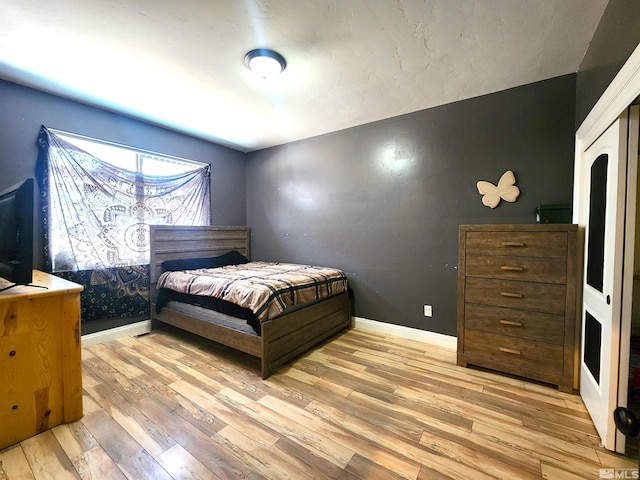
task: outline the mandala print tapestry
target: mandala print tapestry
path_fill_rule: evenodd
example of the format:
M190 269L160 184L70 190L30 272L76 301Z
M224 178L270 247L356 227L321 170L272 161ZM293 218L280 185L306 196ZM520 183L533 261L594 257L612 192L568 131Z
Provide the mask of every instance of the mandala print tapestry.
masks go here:
M119 168L93 156L62 139L43 126L39 135L41 187L45 199L47 243L51 271L96 270L127 266L149 264L149 224L190 225L207 225L210 220L209 184L210 166L171 176L150 176Z

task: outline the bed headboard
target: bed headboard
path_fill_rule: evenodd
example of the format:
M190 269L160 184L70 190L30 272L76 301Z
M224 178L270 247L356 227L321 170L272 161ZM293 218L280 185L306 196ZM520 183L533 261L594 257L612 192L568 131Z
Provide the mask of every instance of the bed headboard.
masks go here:
M150 225L150 281L152 293L162 271L161 267L162 261L169 260L210 257L217 256L235 250L250 258L250 228L243 226L184 226L162 225Z

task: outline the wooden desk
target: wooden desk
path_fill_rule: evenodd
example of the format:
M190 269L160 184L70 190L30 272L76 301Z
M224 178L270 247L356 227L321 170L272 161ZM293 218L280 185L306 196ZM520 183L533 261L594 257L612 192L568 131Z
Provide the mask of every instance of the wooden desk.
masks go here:
M83 415L82 396L80 318L80 294L82 286L34 269L33 284L48 287L18 286L0 293L0 450L57 425L78 420ZM7 284L4 280L0 280L0 289Z

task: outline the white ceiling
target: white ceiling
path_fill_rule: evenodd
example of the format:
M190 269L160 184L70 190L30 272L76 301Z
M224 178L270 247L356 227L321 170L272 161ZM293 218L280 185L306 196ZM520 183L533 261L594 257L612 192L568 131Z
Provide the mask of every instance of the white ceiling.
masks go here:
M608 0L93 0L0 0L0 78L26 85L122 113L244 151L260 149L570 73L576 73ZM287 59L287 69L275 80L265 80L248 71L243 60L247 51L259 47L275 49Z

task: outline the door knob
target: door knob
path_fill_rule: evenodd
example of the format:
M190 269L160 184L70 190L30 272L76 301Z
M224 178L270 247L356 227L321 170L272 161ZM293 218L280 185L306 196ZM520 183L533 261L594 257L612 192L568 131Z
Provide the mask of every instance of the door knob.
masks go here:
M625 436L634 437L640 433L640 422L630 409L622 407L617 407L614 412L614 420L617 427Z

